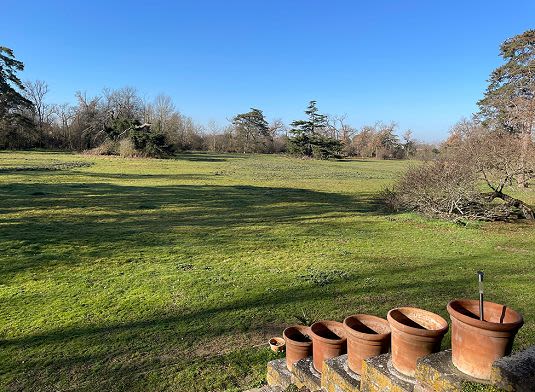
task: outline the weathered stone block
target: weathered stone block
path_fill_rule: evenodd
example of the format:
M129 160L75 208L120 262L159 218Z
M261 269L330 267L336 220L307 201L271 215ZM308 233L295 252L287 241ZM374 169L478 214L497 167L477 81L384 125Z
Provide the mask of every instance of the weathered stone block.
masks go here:
M493 363L491 374L491 383L497 387L507 391L524 392L531 392L535 390L535 346L531 346L527 350L499 359Z
M347 354L327 360L324 363L321 378L322 389L328 392L356 392L360 391L360 376L349 369L347 365Z
M470 384L479 384L486 385L491 384L487 381L479 380L465 374L460 371L453 365L452 360L451 350L447 350L432 354L422 358L418 362L415 377L417 381L417 385L416 392L432 391L441 392L459 392L463 390L465 385Z
M287 369L286 364L285 358L269 361L267 367L267 374L266 379L269 386L276 386L284 389L288 388L291 383L291 372Z
M311 392L321 391L321 374L314 369L312 363L312 357L309 357L296 362L293 366L291 381L294 384L300 389L304 387L308 389Z
M403 375L396 371L391 364L390 354L383 354L376 357L366 359L363 364L363 369L361 377L361 392L381 392L385 391L394 392L413 392L416 381L409 377Z

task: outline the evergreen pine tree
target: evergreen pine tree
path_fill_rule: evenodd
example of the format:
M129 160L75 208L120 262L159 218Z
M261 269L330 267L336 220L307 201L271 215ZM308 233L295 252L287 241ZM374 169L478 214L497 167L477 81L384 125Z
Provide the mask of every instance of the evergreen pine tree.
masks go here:
M328 126L326 115L320 113L316 105L317 101L312 100L304 113L308 116L308 120L297 120L291 123L292 128L290 131L289 147L291 152L304 156L325 159L335 156L340 152L341 146L341 142L325 134Z
M243 153L250 152L260 152L264 150L268 142L272 141L269 125L264 116L263 111L252 107L250 112L239 114L233 118L232 123L234 126L240 149Z

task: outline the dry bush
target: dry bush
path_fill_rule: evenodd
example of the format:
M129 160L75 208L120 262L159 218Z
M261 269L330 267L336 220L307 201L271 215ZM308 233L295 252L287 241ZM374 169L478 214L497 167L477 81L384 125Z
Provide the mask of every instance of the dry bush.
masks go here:
M455 161L446 161L440 160L425 163L419 166L413 166L400 178L393 189L383 192L383 199L391 210L408 210L417 211L427 215L435 215L447 217L458 215L466 216L475 214L473 210L479 208L481 203L481 197L476 187L477 177L472 171L467 170Z
M152 157L151 153L147 153L136 149L134 143L131 138L126 137L118 141L106 140L99 146L89 150L84 151L84 154L89 155L118 155L124 158L141 158Z
M136 150L134 145L132 141L128 138L124 138L119 142L119 146L118 151L119 151L119 155L124 158L128 158L139 157L140 155L139 151Z
M515 217L535 220L533 209L521 200L506 194L507 188L519 185L525 186L535 175L535 157L533 143L526 147L525 141L515 134L491 132L474 123L463 123L463 128L444 149L441 158L410 169L398 180L393 189L383 192L383 200L390 209L419 211L424 214L450 218L459 217L482 220L505 220ZM484 186L492 192L481 192Z
M118 155L119 145L117 142L110 140L106 140L100 145L99 146L89 150L85 150L83 153L87 155Z

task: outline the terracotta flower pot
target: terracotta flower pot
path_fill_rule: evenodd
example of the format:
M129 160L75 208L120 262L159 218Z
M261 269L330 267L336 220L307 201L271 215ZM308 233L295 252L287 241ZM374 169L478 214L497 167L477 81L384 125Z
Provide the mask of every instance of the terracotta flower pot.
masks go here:
M440 316L431 312L417 308L405 307L392 309L388 313L387 318L392 331L391 347L392 353L392 363L395 369L407 376L413 377L416 369L417 360L422 357L439 351L441 342L444 335L448 329L448 323Z
M335 321L321 321L314 323L311 327L311 333L313 353L313 365L316 370L321 373L324 360L340 356L346 352L346 336L343 324Z
M286 362L287 368L291 371L294 363L302 359L309 357L312 353L312 341L310 337L310 328L306 326L292 326L287 328L282 332L286 343Z
M346 332L347 338L348 367L357 374L361 374L363 360L372 357L388 352L390 347L391 331L387 320L375 316L362 314L356 314L345 319L343 324Z
M462 372L479 379L489 379L493 361L497 359L510 354L514 338L517 332L523 324L523 318L519 313L500 304L484 301L484 321L479 321L479 300L460 299L452 301L446 306L452 322L452 362Z
M285 340L282 338L278 337L274 337L269 340L269 344L272 351L276 352L280 352L284 351L285 345Z

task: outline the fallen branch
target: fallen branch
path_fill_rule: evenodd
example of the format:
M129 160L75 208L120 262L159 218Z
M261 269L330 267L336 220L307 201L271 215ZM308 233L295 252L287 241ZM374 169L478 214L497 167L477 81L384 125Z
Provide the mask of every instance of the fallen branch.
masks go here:
M524 219L535 220L535 211L529 206L520 200L510 196L500 191L495 191L485 195L488 199L489 203L490 202L497 198L503 200L508 207L513 207L518 209Z

